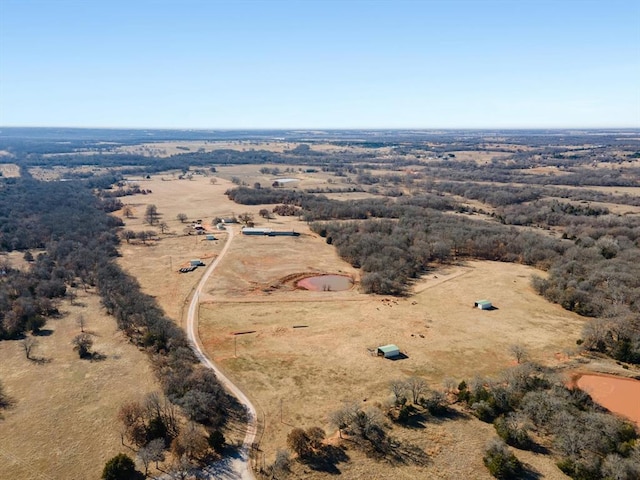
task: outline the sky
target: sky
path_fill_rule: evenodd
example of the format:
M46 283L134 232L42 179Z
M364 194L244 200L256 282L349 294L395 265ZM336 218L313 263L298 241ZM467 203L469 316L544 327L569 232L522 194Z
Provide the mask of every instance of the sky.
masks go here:
M0 0L0 126L37 126L212 129L485 128L640 128L640 2L636 0L393 0L251 1L179 0Z

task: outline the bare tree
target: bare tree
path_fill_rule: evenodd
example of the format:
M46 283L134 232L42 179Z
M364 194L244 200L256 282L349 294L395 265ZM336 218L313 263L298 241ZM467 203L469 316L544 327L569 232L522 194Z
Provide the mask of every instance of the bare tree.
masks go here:
M528 359L529 355L527 349L521 344L514 344L509 347L509 351L514 358L518 364L520 364Z
M258 213L260 217L267 219L269 222L273 217L272 213L267 209L260 209L259 213Z
M358 406L354 404L345 404L339 409L335 411L330 414L329 419L332 424L338 428L340 438L344 438L342 436L343 430L347 429L349 426L358 409Z
M124 445L124 437L125 437L134 444L139 446L143 445L146 440L146 427L144 421L144 407L139 403L134 401L123 404L118 411L118 418L123 424L122 438L121 439Z
M38 344L38 343L37 339L31 336L30 336L28 337L27 337L21 342L27 359L31 360L32 359L31 355L33 348L35 348Z
M136 232L132 231L134 230L126 229L128 230L123 230L121 234L122 236L126 241L128 244L132 239L136 238Z
M406 382L407 388L411 394L413 403L416 404L419 402L421 395L427 391L427 384L423 378L417 377L410 377Z
M211 185L215 185L217 182L217 178L215 177L211 177L209 181L209 182Z
M175 458L185 457L189 460L196 460L202 458L208 449L208 445L206 437L202 431L202 427L195 423L190 422L186 427L182 429L177 437L172 441L171 448L173 454Z
M252 214L247 212L246 212L239 215L238 214L238 219L243 223L246 225L253 221L254 218Z
M306 433L309 439L311 447L316 450L321 448L322 444L326 437L325 431L319 427L315 426L307 429Z
M86 320L83 314L79 314L76 320L77 325L80 327L82 333L84 333L84 328L86 325Z
M582 333L584 341L584 348L591 350L595 350L603 352L606 348L606 340L608 332L607 323L609 322L605 319L592 319L587 322L584 327Z
M405 381L397 379L398 380L392 380L389 385L391 390L395 397L395 401L398 405L405 397L405 393L407 388L407 384Z
M309 437L305 431L301 428L294 428L287 436L287 445L301 458L305 458L310 456L312 452L311 442Z
M122 214L127 218L132 218L134 213L132 207L128 205L126 205L122 207Z
M169 228L168 224L165 222L160 222L158 226L159 226L160 229L162 234L166 233L166 232Z
M156 232L151 230L147 230L143 231L137 232L136 237L141 240L142 240L143 244L146 244L146 241L152 238L156 235Z
M164 461L165 457L165 444L163 439L159 438L152 440L147 444L146 448L148 452L151 459L155 462L156 468L159 468L159 462Z
M448 377L443 380L442 384L445 389L446 393L454 393L458 384L454 378Z
M142 463L144 467L144 477L146 478L148 475L148 470L149 466L153 460L152 459L150 453L147 449L146 446L144 446L138 450L137 455L138 458Z
M171 479L178 480L188 480L191 476L191 472L195 466L193 462L189 460L186 456L182 455L177 458L172 465L168 473Z
M150 225L154 225L157 221L159 214L156 205L152 204L150 204L146 207L144 219L146 223Z
M181 223L185 223L187 221L188 217L185 213L178 213L176 217Z
M152 440L146 445L139 449L137 456L143 464L145 469L144 472L145 478L148 474L148 469L151 462L155 462L156 468L159 468L159 462L164 460L165 456L164 449L164 439L158 438L153 440Z

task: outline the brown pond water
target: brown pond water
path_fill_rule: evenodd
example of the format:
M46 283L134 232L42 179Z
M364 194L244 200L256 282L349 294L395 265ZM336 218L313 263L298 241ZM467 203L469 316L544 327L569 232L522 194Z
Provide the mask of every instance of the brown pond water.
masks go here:
M297 282L297 286L308 290L317 291L341 291L350 289L353 285L353 281L350 277L343 275L335 275L330 274L326 275L307 277Z
M632 379L613 376L589 374L584 374L579 377L576 383L579 388L590 394L594 401L611 411L626 417L632 420L640 427L640 381Z

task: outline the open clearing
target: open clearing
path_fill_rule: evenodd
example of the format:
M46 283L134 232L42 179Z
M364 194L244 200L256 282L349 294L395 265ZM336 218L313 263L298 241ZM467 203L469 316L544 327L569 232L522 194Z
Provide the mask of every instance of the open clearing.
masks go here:
M6 178L16 177L20 177L20 170L18 165L10 163L0 163L0 175ZM0 155L0 158L2 158L2 155Z
M346 400L384 405L390 400L389 380L419 374L437 389L445 378L470 379L478 375L495 375L514 363L507 350L514 342L526 345L534 359L546 364L557 364L575 345L584 320L537 296L528 283L532 274L541 273L527 266L494 262L469 262L459 265L443 266L416 282L414 295L403 299L360 294L357 288L360 273L340 259L334 249L295 217L277 217L269 222L257 216L257 210L271 206L244 206L230 202L223 192L233 184L220 178L213 186L204 176L194 176L192 180L169 180L166 174L141 181L141 186L154 192L122 199L135 207L137 219L125 219L127 229L148 229L141 219L147 204L155 204L172 232L147 245L123 244L120 264L137 278L146 292L154 295L169 315L179 321L185 304L202 271L180 274L175 270L191 258L201 258L206 262L220 251L225 233L215 231L220 242L208 242L201 236L185 236L176 215L181 212L208 225L214 217L253 211L259 226L301 232L299 237L250 237L236 234L229 251L208 284L200 311L199 334L210 357L220 364L257 405L262 427L260 462L272 462L276 449L286 447L286 436L293 426L322 426L330 435L334 432L326 417ZM426 467L393 465L372 460L352 448L347 451L350 461L337 466L349 478L364 478L375 470L379 478L457 478L490 478L482 464L482 450L487 440L494 435L493 428L471 417L460 421L435 421L418 430L395 427L392 435L425 450L431 459ZM343 292L314 292L295 289L295 280L306 274L335 273L351 275L357 287ZM565 478L547 457L519 451L520 457L546 478ZM396 343L409 358L393 362L371 356L368 350L387 343ZM473 302L483 297L492 300L498 309L489 312L473 309ZM296 471L300 478L323 478L326 473ZM255 330L247 335L232 334Z
M20 341L0 341L1 379L8 394L17 400L15 407L4 412L5 419L0 422L0 478L14 480L51 479L58 480L79 479L93 480L99 477L106 461L121 451L133 456L133 452L121 445L117 411L124 402L142 399L148 393L161 391L146 355L130 344L116 327L116 322L101 309L98 296L79 291L76 305L63 304L60 308L65 317L49 320L31 356L45 359L46 363L39 364L26 359ZM94 341L93 350L104 355L106 359L99 361L81 360L72 348L72 339L81 332L75 320L81 313L86 319L85 331L90 332Z
M535 270L524 266L489 262L470 262L464 266L450 267L418 285L416 296L398 300L359 294L355 291L341 292L275 291L259 302L254 295L245 301L238 299L238 284L226 285L217 282L211 289L216 300L201 307L200 336L215 362L220 363L257 402L265 418L265 431L261 446L268 458L286 444L286 435L293 426L322 426L328 433L333 431L327 420L328 414L346 402L386 403L390 401L389 381L417 374L437 389L446 377L470 379L478 375L495 375L514 363L508 352L509 345L524 342L535 360L554 365L573 346L582 326L582 320L537 296L529 286L529 277ZM396 343L409 358L392 362L371 355L368 350L387 343ZM483 444L490 436L490 430L483 441L467 445L470 461L457 458L455 463L474 472L473 461L481 458ZM425 437L421 435L408 436L428 451L439 443L433 432ZM472 308L474 299L492 298L499 310L483 311ZM440 436L459 435L463 424L451 423L440 425ZM450 472L442 477L430 466L423 472L438 478L449 478ZM539 470L550 460L540 457L535 464ZM417 472L408 468L400 478L409 478ZM232 287L225 302L223 288ZM433 458L434 465L448 462ZM245 335L233 335L245 331L256 331ZM469 419L474 424L479 428L480 421ZM249 250L237 246L237 252ZM385 475L394 476L390 469Z

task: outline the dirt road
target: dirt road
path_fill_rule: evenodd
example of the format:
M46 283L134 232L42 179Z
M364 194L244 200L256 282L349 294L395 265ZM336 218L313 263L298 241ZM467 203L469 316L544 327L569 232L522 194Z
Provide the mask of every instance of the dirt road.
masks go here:
M246 409L248 418L246 435L237 456L226 459L207 468L210 473L211 478L227 480L254 480L255 478L250 468L250 450L255 440L257 429L257 417L255 408L243 392L224 375L211 360L207 357L200 344L197 332L198 312L199 299L207 280L222 260L230 247L234 234L233 229L229 227L227 240L222 250L218 256L208 267L193 293L187 316L187 335L193 345L194 351L202 363L213 370L221 383Z

